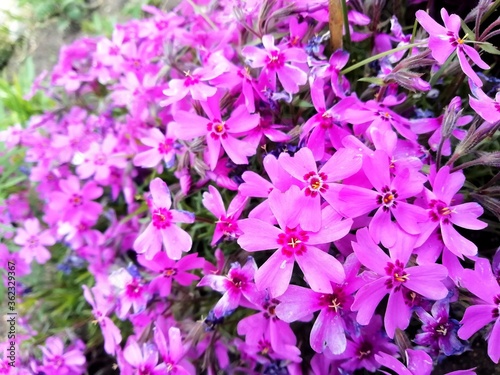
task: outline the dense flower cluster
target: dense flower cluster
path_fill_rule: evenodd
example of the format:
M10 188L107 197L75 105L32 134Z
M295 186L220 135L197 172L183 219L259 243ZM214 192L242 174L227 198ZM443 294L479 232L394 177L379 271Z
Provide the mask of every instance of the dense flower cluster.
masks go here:
M486 228L482 206L462 194L466 178L457 162L460 148L469 150L499 128L500 102L484 86L478 69L490 68L479 54L489 36L459 38L461 18L442 9L443 27L422 10L415 17L428 34L406 35L396 17L390 18L390 29L372 29L369 10L350 5L347 29L353 41L373 40L373 55L379 54L370 86L350 79L349 51L328 49L328 1L257 1L183 2L168 14L153 7L143 7L149 17L117 26L111 38L83 38L62 49L47 86L34 87L54 99L56 109L32 118L26 130L1 134L8 147L24 147L34 199L26 190L10 196L0 211L1 233L7 228L14 232L1 239L0 260L15 259L18 276L29 273L30 265L49 263L54 243L67 248L65 270L87 267L95 281L80 290L102 335L104 351L113 357L121 374L194 374L203 369L206 373L343 374L389 368L399 374L429 374L439 359L468 351L468 339L485 326L489 357L497 364L500 359L500 267L486 259L468 234ZM61 332L35 347L21 347L15 374L83 374L85 370L85 343ZM440 113L427 113L420 101L435 84L422 67L433 64L432 74L453 63L470 79L470 97L442 100ZM4 358L0 366L0 374L14 374ZM468 305L464 314L451 309L459 301ZM493 2L483 1L476 12L486 12ZM36 335L25 322L26 342ZM400 335L406 336L407 346L401 346Z

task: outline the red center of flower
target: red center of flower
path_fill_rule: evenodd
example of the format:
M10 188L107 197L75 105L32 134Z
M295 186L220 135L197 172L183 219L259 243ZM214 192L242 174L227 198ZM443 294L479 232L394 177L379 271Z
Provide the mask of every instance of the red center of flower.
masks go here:
M73 194L70 198L69 201L70 205L74 206L72 207L77 207L82 205L83 203L83 198L81 195L77 194Z
M143 292L143 284L141 284L139 280L135 279L133 279L130 283L126 285L125 294L130 298L134 298L141 297L141 296Z
M163 229L169 226L170 226L171 222L172 216L171 212L165 208L159 208L154 210L152 215L153 225L158 229Z
M391 189L387 186L382 187L382 194L378 195L376 199L377 203L378 204L383 206L383 211L388 211L390 207L396 207L397 203L396 199L398 196L397 192L395 189Z
M385 121L388 121L392 119L392 117L390 113L386 111L379 111L378 114L381 119Z
M334 122L333 119L332 114L327 111L326 111L322 113L320 123L320 127L327 129L331 128Z
M236 221L231 217L227 217L223 215L220 218L216 223L217 224L217 228L221 230L222 231L224 235L231 237L235 237L235 234L238 229L238 226Z
M285 65L285 60L283 54L279 51L272 51L268 54L266 63L268 68L272 70L276 70L281 68Z
M266 319L270 319L277 320L279 319L276 315L275 311L276 307L280 302L280 301L276 299L272 299L271 301L264 303L263 307L267 310L263 313L263 314Z
M177 270L174 268L166 268L163 272L164 277L166 277L168 278L173 276L177 274Z
M304 191L306 196L316 197L318 193L323 193L327 190L329 186L324 183L327 178L327 175L323 173L317 173L312 171L303 176L304 180L308 185Z
M165 141L164 142L159 144L158 149L159 153L162 154L166 154L170 152L172 150L173 146L173 140L171 139L165 139Z
M395 263L387 263L387 266L385 268L386 274L391 277L385 282L386 288L391 289L396 288L397 291L400 288L402 284L409 280L409 274L405 271L404 266L399 260L396 260Z
M332 294L324 294L320 296L320 303L322 307L330 309L333 312L338 313L342 309L345 302L346 297L343 292L341 288L337 288Z
M429 215L432 221L437 222L437 221L441 221L447 225L450 221L450 216L452 212L451 208L443 202L439 200L431 200L429 204L429 206L431 210L429 211Z
M284 256L290 257L295 254L299 256L306 252L307 248L304 242L307 242L308 238L307 232L302 230L298 227L291 229L287 227L284 233L279 234L277 242L281 246L282 246L281 250Z
M359 345L358 349L357 354L358 359L362 359L368 357L372 355L373 347L371 343L366 341L364 341Z
M199 79L195 76L192 76L190 72L190 71L183 72L185 73L186 78L184 81L184 86L187 87L195 85L199 83Z
M227 136L226 130L228 129L224 121L216 120L213 122L211 122L207 124L207 130L211 132L210 134L213 139L226 138Z

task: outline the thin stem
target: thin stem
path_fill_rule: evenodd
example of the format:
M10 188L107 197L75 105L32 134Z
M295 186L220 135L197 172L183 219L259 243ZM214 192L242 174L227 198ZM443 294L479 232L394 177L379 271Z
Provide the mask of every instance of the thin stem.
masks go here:
M342 9L344 22L345 34L346 44L347 48L348 50L351 44L351 37L350 32L348 19L347 2L346 0L342 0Z
M496 27L500 25L500 19L497 19L497 20L491 23L483 32L478 39L476 36L476 40L479 41L484 41L487 34Z
M446 139L442 138L439 143L437 148L436 155L436 168L438 171L441 165L442 154L442 150L445 140Z
M483 16L481 20L481 22L484 22L500 5L500 0L496 0L490 8Z
M341 71L340 73L344 75L361 67L371 62L392 54L396 52L402 51L423 45L426 42L417 42L419 43L414 43L399 47L393 49L370 57L359 62Z
M207 15L202 12L201 11L199 6L195 4L192 0L187 0L188 3L192 6L195 13L200 15L214 30L218 30L218 28L215 24Z
M487 35L486 36L484 39L485 41L490 39L495 36L500 34L500 30L496 30Z

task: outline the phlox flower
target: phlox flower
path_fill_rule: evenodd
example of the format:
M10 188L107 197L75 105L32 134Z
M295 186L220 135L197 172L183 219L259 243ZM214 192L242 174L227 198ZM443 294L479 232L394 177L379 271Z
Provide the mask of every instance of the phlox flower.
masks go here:
M255 68L264 67L262 74L262 79L267 82L271 89L276 90L276 75L286 91L293 94L299 91L299 86L304 85L307 81L307 74L299 68L288 63L293 62L305 63L307 60L307 55L305 51L296 47L288 48L284 45L280 46L275 46L275 41L273 35L265 35L262 37L263 49L253 46L245 46L242 51L243 56L250 60L251 67Z
M242 212L245 207L248 199L240 194L238 194L231 202L226 212L226 210L221 196L217 189L210 185L209 188L209 192L204 192L202 203L210 212L216 216L217 220L211 244L213 246L218 243L221 238L225 236L231 239L236 239L241 234L237 222L242 213Z
M69 350L65 352L63 342L60 338L52 336L52 337L47 338L45 345L40 347L43 354L43 365L37 368L45 373L49 373L57 375L79 375L85 372L84 366L86 362L86 359L82 351L76 349Z
M296 179L301 182L302 191L305 197L301 209L301 214L303 217L303 222L302 229L314 231L318 231L321 226L321 221L317 219L321 217L321 197L334 207L336 203L336 195L332 190L333 182L339 181L356 173L361 167L362 163L362 159L356 150L348 149L343 148L334 153L321 168L318 169L312 151L308 148L302 148L291 157L288 153L282 153L279 158L279 162L283 168Z
M121 268L112 273L109 277L110 283L118 289L118 307L117 316L124 320L131 307L133 308L133 312L136 313L143 311L149 299L149 291L148 285L145 284L139 275L132 275L127 269Z
M465 177L462 171L450 173L450 168L447 165L439 170L432 181L432 191L424 189L425 196L428 203L428 216L431 219L422 225L422 232L416 246L422 245L434 230L439 227L444 244L453 254L462 259L464 255L470 257L477 254L477 246L472 242L464 237L455 229L453 225L474 230L479 230L485 228L488 224L476 219L483 214L483 209L478 203L472 202L457 205L453 205L454 196L464 184Z
M145 254L146 259L150 260L160 251L162 244L169 258L176 260L180 259L183 252L189 251L192 245L192 240L189 234L174 223L190 223L194 222L194 216L189 213L182 211L170 209L172 202L170 192L166 184L159 178L155 178L150 184L150 191L152 198L150 207L152 216L152 220L143 232L138 236L133 245L134 250L140 254Z
M392 216L396 218L396 222L407 234L416 235L420 233L420 223L427 221L428 217L424 209L415 205L407 203L406 199L414 196L422 191L426 176L409 169L405 169L395 176L391 177L391 167L389 155L381 150L376 150L372 155L364 158L363 165L363 171L371 184L376 190L345 184L339 187L338 199L332 203L344 216L354 218L375 210L376 211L369 225L370 233L376 242L381 242L387 247L393 246L396 239L394 232L398 229L392 221Z
M110 300L103 295L96 287L92 288L92 292L86 285L83 285L83 294L86 300L92 307L92 313L96 319L96 321L100 326L102 334L104 338L104 348L107 354L114 355L122 339L120 331L111 319L107 316L114 308L114 304L110 303Z
M91 201L102 195L103 189L97 185L94 181L89 181L80 188L80 180L75 176L70 176L66 179L59 180L59 185L60 191L55 191L51 193L50 198L49 207L60 214L62 220L77 224L84 218L91 222L96 220L102 211L102 207L99 203Z
M463 72L478 86L482 87L482 82L471 66L467 59L468 56L476 65L483 69L489 69L489 67L481 58L479 54L476 50L465 43L465 38L460 38L458 34L461 28L461 20L459 16L455 14L449 15L446 9L442 7L441 16L445 25L444 27L439 24L428 15L425 11L421 10L416 12L416 18L421 25L429 34L429 47L433 56L440 65L444 64L447 59L453 52L457 53L458 59Z
M409 289L429 299L438 300L445 298L448 294L448 290L443 283L448 274L445 267L437 264L408 267L406 265L412 252L414 240L410 240L408 236L399 236L395 246L389 249L390 256L383 252L381 248L375 244L367 228L357 230L357 242L352 243L354 252L361 264L376 274L366 285L362 286L356 294L352 307L352 311L358 311L357 318L358 323L365 325L369 323L377 306L385 295L389 294L387 309L384 320L386 332L392 338L397 328L404 329L408 326L412 312L404 298L404 290Z
M10 252L6 245L0 242L0 265L3 270L9 270L9 264L15 264L16 270L15 268L16 276L19 277L24 276L29 274L31 270L30 265L26 262L21 257L19 252ZM3 277L5 286L9 285L8 284L8 274L3 272Z
M468 339L477 331L491 322L493 322L493 327L488 338L488 354L492 361L498 364L500 359L500 285L492 272L491 265L487 259L477 258L474 270L465 270L462 277L462 286L479 298L475 304L467 308L461 322L461 326L458 332L458 336L464 340Z
M459 326L459 322L449 317L449 305L447 301L439 301L434 304L430 313L421 308L417 309L417 314L422 323L422 333L417 334L414 341L419 345L424 346L424 350L429 352L434 355L438 355L440 350L447 356L458 354L462 353L467 347L457 338L457 333Z
M253 281L257 265L252 257L248 257L247 261L243 267L237 262L232 264L227 276L213 275L205 275L197 286L209 286L214 290L223 293L223 297L218 301L213 310L216 318L219 318L228 314L234 310L241 304L248 305L248 301L251 301L257 297L257 290Z
M345 97L350 88L350 84L348 80L344 75L340 75L340 72L348 62L349 58L349 52L339 49L334 52L327 63L325 61L321 60L310 59L309 64L312 65L311 75L316 83L320 77L319 81L326 80L330 80L332 89L336 97L341 98ZM311 95L313 92L313 85L311 85ZM314 103L314 96L313 98L312 97Z
M265 263L260 267L255 276L257 287L262 290L268 289L271 297L278 297L285 292L290 282L293 270L293 265L297 262L311 288L319 292L333 293L331 282L342 283L345 278L344 268L336 258L319 249L316 245L325 244L335 241L345 236L352 226L352 219L343 220L331 207L324 208L317 220L321 220L321 226L318 232L307 231L302 228L304 222L301 212L305 196L296 186L292 186L287 192L283 193L274 189L269 195L269 207L278 222L280 229L267 222L252 218L241 220L238 224L243 233L238 239L238 243L243 249L251 252L272 249L277 249Z
M500 92L497 92L494 100L485 94L484 91L477 87L473 84L474 83L470 84L472 93L474 96L469 96L469 103L472 108L486 121L490 123L494 123L500 121Z
M216 166L220 156L221 147L225 150L229 158L236 164L248 164L247 157L255 154L255 149L248 143L237 138L237 136L254 128L259 124L259 115L253 115L249 113L245 106L240 106L234 109L230 116L227 120L223 120L219 106L219 96L217 95L206 103L203 106L209 118L205 118L186 111L176 111L174 115L174 119L178 126L175 129L175 133L179 139L189 140L198 137L205 136L207 144L208 162L211 169L214 170Z
M154 329L154 339L165 365L166 373L168 374L172 373L182 375L195 375L196 373L194 366L186 359L184 358L187 353L188 346L186 348L182 343L181 331L176 327L170 327L168 330L168 338L166 338L162 330L157 325Z
M54 245L56 241L54 237L50 234L49 230L41 231L40 224L37 218L32 218L30 219L26 219L24 223L24 228L19 227L14 241L16 244L22 246L19 255L26 263L30 263L34 258L38 263L42 264L48 261L51 257L50 253L45 246L50 246Z
M360 264L354 256L350 256L344 265L346 272L346 281L342 284L336 284L332 285L333 292L329 294L318 293L310 289L292 285L290 285L285 293L279 297L279 304L276 308L276 315L285 322L293 322L304 318L319 310L320 312L313 326L310 336L310 342L312 349L319 353L321 353L327 349L334 354L340 354L344 352L347 344L345 332L347 328L346 319L349 319L350 307L354 299L351 295L364 284L364 280L356 277Z
M144 343L141 348L133 336L131 336L128 340L123 352L123 357L132 367L136 369L137 374L162 375L166 373L166 367L163 363L158 366L158 359L159 355L157 348L152 344Z
M171 259L163 252L158 252L151 260L147 260L144 256L139 256L138 260L140 264L157 274L151 281L149 285L149 291L152 293L158 293L162 298L170 295L173 281L177 281L180 285L187 286L191 285L194 281L200 279L197 275L187 272L187 271L204 267L205 262L204 258L197 257L197 254L189 254L177 261Z
M153 128L149 130L149 134L147 136L139 138L140 142L149 148L149 149L136 154L133 159L133 165L145 168L155 168L162 160L168 168L174 165L176 150L176 145L173 133L173 126L168 125L165 136L158 128Z

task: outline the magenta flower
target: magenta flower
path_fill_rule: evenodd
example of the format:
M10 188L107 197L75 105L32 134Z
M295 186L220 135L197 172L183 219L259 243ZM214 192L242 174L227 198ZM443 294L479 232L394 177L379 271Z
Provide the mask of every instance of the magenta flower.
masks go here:
M468 56L476 65L483 69L489 69L489 67L481 58L478 52L473 48L465 44L465 38L460 38L458 34L461 28L461 20L459 16L455 14L449 15L446 9L442 7L441 16L445 24L445 28L439 24L428 15L425 11L421 10L416 12L416 17L420 24L429 34L429 48L431 49L432 55L441 66L452 53L456 51L460 65L463 71L477 86L482 87L482 82L471 66L467 59Z
M474 96L475 97L469 96L469 103L472 108L486 121L490 123L494 123L500 121L500 92L496 93L495 99L491 98L487 95L481 89L477 87L473 84L471 84L471 90Z
M39 222L37 218L32 218L30 219L26 219L24 223L24 228L19 227L17 230L17 234L14 240L15 244L22 246L19 255L28 265L34 259L40 264L47 262L51 257L50 253L45 246L50 246L54 245L56 241L54 237L50 234L48 230L42 231Z
M89 149L84 155L84 159L83 163L77 166L76 171L81 179L86 179L93 175L96 181L108 179L112 167L123 169L127 166L127 161L122 153L114 153L114 150L118 143L118 139L112 135L107 135L104 139L101 144L94 142L91 144Z
M211 244L213 246L224 236L231 239L236 239L241 234L237 222L242 212L246 205L248 199L240 194L235 197L230 204L227 211L226 210L221 196L217 189L210 185L209 188L209 192L204 192L202 203L209 211L217 217L217 220Z
M377 306L385 295L389 294L387 309L384 320L386 332L392 338L397 328L404 329L408 326L412 311L404 301L404 292L406 288L433 300L440 300L448 295L448 290L442 281L448 276L445 266L435 264L410 267L406 266L413 249L413 241L406 236L399 237L394 248L389 249L390 255L385 254L381 248L377 246L371 237L367 228L357 230L357 242L352 243L354 252L359 261L367 268L375 273L373 280L360 288L356 295L352 307L352 311L358 311L357 318L358 323L364 325L368 324Z
M141 348L134 337L132 335L127 342L127 344L123 352L123 357L132 367L136 369L137 374L163 375L167 372L164 364L158 365L158 352L156 348L153 344L143 344Z
M188 272L187 271L204 267L205 262L204 258L200 258L195 254L189 254L177 261L171 259L163 252L158 252L151 260L147 260L144 256L139 256L138 259L139 263L148 269L158 274L157 276L152 279L149 285L150 292L157 293L162 297L170 295L173 281L177 281L180 285L187 286L191 285L193 281L198 280L198 276Z
M465 177L461 171L450 174L450 168L446 166L440 169L435 176L432 182L433 191L424 190L429 205L428 214L430 219L427 223L423 225L422 232L418 241L419 246L428 238L435 228L439 226L444 244L453 254L462 259L464 255L470 257L477 254L477 246L457 232L453 225L469 229L477 230L485 228L488 224L476 219L483 214L483 209L478 203L472 202L456 205L451 205L455 195L464 184Z
M102 195L103 189L97 185L94 181L89 181L80 188L80 180L75 176L70 176L65 180L60 180L59 185L60 191L51 192L49 207L60 214L63 221L68 221L77 225L83 219L93 222L96 220L102 211L102 207L99 203L91 201Z
M122 339L120 331L113 322L107 315L113 310L114 306L110 302L96 287L92 288L92 293L86 285L83 285L83 294L88 303L92 306L92 312L100 326L102 334L104 338L104 348L107 354L114 355Z
M370 233L376 242L381 242L387 247L393 246L396 239L394 233L396 229L392 221L392 216L405 232L413 235L420 233L421 229L419 224L428 220L425 210L415 205L407 203L406 199L414 196L422 191L425 178L422 174L416 173L409 169L405 169L394 177L391 176L391 169L389 156L383 150L376 150L372 156L364 158L363 170L369 181L376 191L362 187L350 185L342 185L338 194L338 200L332 204L342 213L349 218L354 218L370 212L377 209L369 225Z
M183 252L189 251L192 245L192 240L189 234L174 223L194 223L194 215L183 211L171 210L170 208L172 204L170 192L166 184L159 178L155 178L150 184L150 191L152 198L150 207L152 215L152 220L144 231L136 239L133 245L134 250L140 254L145 253L146 259L151 260L161 249L162 244L169 258L176 260L180 259Z
M154 329L154 340L163 359L166 371L167 374L192 375L196 374L194 367L188 360L184 358L187 353L187 348L183 347L180 329L176 327L170 327L168 330L168 342L162 331L157 325Z
M173 126L167 126L166 134L165 135L157 128L150 129L148 136L142 137L139 139L143 144L149 148L149 149L136 154L133 159L133 165L146 168L155 168L162 160L168 168L174 165L176 150L176 145L173 133Z
M59 337L48 337L44 346L39 346L43 354L43 366L39 367L42 372L58 375L76 375L83 374L85 370L84 366L86 362L86 359L82 351L75 349L64 352L64 343Z
M477 258L474 271L470 270L465 270L462 277L462 286L479 298L475 304L467 308L461 322L461 327L458 331L458 336L464 340L468 339L477 331L491 322L495 322L488 338L488 354L492 361L498 364L500 359L500 285L492 272L491 265L487 259Z
M209 286L214 290L224 293L222 298L218 301L213 310L217 319L230 313L243 303L254 300L257 296L257 290L253 281L255 272L257 269L257 265L252 257L248 257L247 261L243 267L237 262L232 264L227 276L211 275L205 275L197 286Z
M267 222L252 218L241 220L239 226L243 233L238 239L238 243L243 249L251 252L263 250L278 249L259 269L256 273L255 278L258 288L262 290L267 288L272 298L277 297L284 293L290 282L295 261L297 262L311 288L319 292L328 293L333 293L331 282L342 283L345 278L344 270L339 261L332 256L316 247L315 245L326 244L344 237L352 227L352 219L343 220L331 207L324 208L321 212L321 226L318 232L305 231L302 227L304 219L301 215L300 209L304 204L305 195L296 186L292 186L285 194L274 189L269 195L269 207L277 220L280 228L275 227Z
M237 136L258 126L259 122L259 115L253 115L249 113L245 106L240 106L235 109L227 120L222 120L222 117L219 106L219 97L217 95L203 106L209 118L205 118L186 111L175 111L174 118L178 126L175 130L175 134L181 139L188 140L198 137L205 136L208 150L208 162L211 169L214 170L220 157L221 147L225 150L229 158L236 164L248 164L247 157L255 154L255 149L248 143L237 138Z
M110 283L118 289L119 306L118 307L117 316L124 320L130 310L132 307L135 314L144 310L149 299L148 285L144 284L141 278L131 274L128 270L121 268L112 273L109 277Z
M286 62L294 62L305 63L307 60L307 53L302 49L293 47L288 49L286 46L275 46L275 41L273 35L265 35L262 37L263 49L253 46L245 46L242 51L243 56L250 60L250 64L252 68L264 67L262 74L263 79L267 82L272 90L276 90L276 74L286 92L293 93L299 92L299 86L304 85L307 81L307 74L299 68Z
M329 294L319 293L309 289L293 285L290 285L285 293L279 297L280 303L276 308L276 313L279 318L286 322L290 323L304 318L319 310L321 310L313 326L310 336L310 342L312 349L319 353L327 349L334 354L340 354L344 352L347 344L345 332L347 326L345 321L348 317L350 313L350 308L353 301L352 294L364 284L364 280L356 277L360 264L353 255L346 262L346 281L342 284L336 284L332 285L333 292Z
M362 163L362 159L357 151L350 149L340 149L318 170L312 151L308 148L302 148L291 157L288 153L282 153L279 158L279 162L283 168L295 178L302 182L302 191L305 197L301 211L301 215L303 215L303 224L302 229L314 231L319 231L322 222L317 219L321 217L321 198L323 198L335 208L336 202L336 196L331 188L333 182L339 181L356 173L361 167Z

